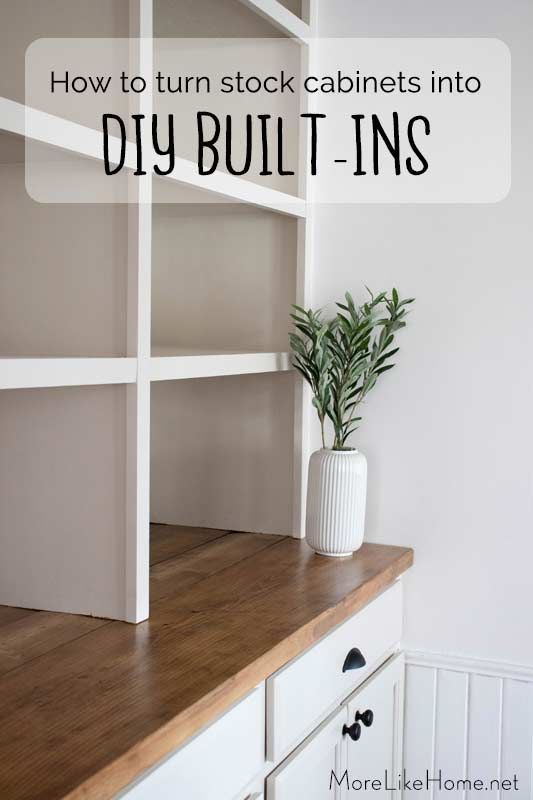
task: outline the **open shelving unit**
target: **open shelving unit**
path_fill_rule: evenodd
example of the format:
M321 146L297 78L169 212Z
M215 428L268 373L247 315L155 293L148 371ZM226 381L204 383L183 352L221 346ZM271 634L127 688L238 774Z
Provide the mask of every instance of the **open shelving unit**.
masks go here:
M171 178L148 175L135 181L136 201L128 205L39 204L25 192L25 146L28 139L82 160L102 160L101 132L26 106L20 82L7 73L23 73L25 48L38 36L138 37L138 60L148 72L155 58L154 37L202 36L291 37L300 51L302 71L308 68L314 25L314 0L98 0L43 0L40 18L46 20L47 31L36 24L29 0L13 3L0 63L6 58L0 86L0 346L0 488L0 604L87 614L138 622L149 616L149 522L301 535L304 503L307 429L305 390L292 372L286 346L289 304L308 302L311 249L311 219L302 169L295 194L219 172L201 179L193 162L181 157ZM174 192L191 193L192 203L172 204ZM307 137L296 131L302 162L306 155ZM126 166L135 166L133 146L127 145ZM143 111L150 114L152 99L142 96Z

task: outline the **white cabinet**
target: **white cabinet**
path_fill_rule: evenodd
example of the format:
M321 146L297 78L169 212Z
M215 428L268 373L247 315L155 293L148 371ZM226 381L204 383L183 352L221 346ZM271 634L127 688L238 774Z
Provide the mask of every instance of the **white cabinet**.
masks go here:
M348 725L352 734L359 737L355 742L349 735L345 735L345 747L347 778L343 783L343 792L349 796L355 789L360 800L381 800L392 795L391 788L394 778L401 769L404 668L403 655L399 655L389 661L371 677L369 681L349 698L346 704L348 712ZM376 784L372 788L372 781L381 782ZM347 793L347 781L351 787Z
M261 770L264 764L264 734L265 722L264 699L264 685L261 685L224 715L143 778L123 795L128 800L231 800L236 797L249 798L244 789Z
M392 652L400 640L402 625L402 585L398 581L369 604L267 680L268 733L267 740L267 757L276 763L302 741L334 707L338 705L382 663L386 654ZM359 654L353 663L348 663L350 654Z
M356 794L364 800L392 800L391 784L402 767L402 748L404 663L402 654L391 648L401 633L401 584L395 583L355 615L331 631L310 648L272 675L257 689L130 788L123 796L129 800L306 800L348 800ZM349 658L356 649L359 659ZM289 745L290 753L282 752Z
M335 781L331 790L332 773L341 775L343 755L343 737L342 732L347 720L347 708L341 708L336 712L277 769L267 780L267 800L293 800L298 797L307 800L341 800L340 793Z
M388 661L293 753L267 780L267 800L291 800L298 798L309 800L348 800L353 791L366 800L390 797L392 782L401 765L403 686L403 657L399 655Z

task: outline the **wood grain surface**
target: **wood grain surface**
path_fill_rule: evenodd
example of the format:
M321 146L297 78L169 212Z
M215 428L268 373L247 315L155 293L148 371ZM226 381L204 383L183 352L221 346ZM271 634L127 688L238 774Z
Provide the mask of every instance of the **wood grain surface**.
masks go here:
M277 536L198 530L168 526L154 526L152 548L152 599L150 620L136 626L76 616L0 608L0 743L0 799L5 800L103 800L113 797L125 786L244 696L248 691L374 598L413 563L411 549L367 544L350 559L330 559L314 555L303 541Z

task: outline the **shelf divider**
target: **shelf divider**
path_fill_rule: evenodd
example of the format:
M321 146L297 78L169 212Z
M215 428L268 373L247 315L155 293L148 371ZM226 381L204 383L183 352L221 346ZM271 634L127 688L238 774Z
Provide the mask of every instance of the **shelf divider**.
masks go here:
M131 203L128 210L128 282L127 339L128 355L137 357L137 383L126 390L126 507L125 562L125 620L137 623L149 618L150 506L150 380L149 373L151 346L151 288L153 176L149 173L143 176L128 175L128 180ZM153 0L130 0L130 69L133 74L151 75L153 71ZM134 97L130 96L129 112L144 114L149 120L153 110L152 91Z

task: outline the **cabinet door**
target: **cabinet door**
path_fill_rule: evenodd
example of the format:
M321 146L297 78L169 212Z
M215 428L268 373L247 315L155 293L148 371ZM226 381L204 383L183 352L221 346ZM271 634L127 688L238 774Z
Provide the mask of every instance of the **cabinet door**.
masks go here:
M294 800L299 797L303 800L341 800L340 790L334 779L334 774L340 777L342 761L343 738L342 733L343 727L347 720L347 708L343 707L337 711L327 720L290 756L267 779L267 800Z
M348 735L345 736L345 755L348 780L343 782L342 793L344 799L352 796L353 790L357 790L358 800L390 800L398 795L390 790L401 769L402 757L404 661L401 654L390 660L367 682L347 700L348 716L348 726L357 726L351 730L354 736L360 735L356 741ZM372 788L372 781L378 781L382 783Z

